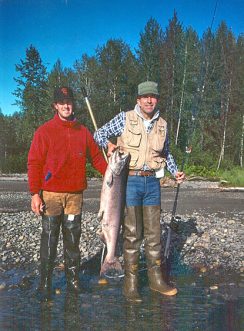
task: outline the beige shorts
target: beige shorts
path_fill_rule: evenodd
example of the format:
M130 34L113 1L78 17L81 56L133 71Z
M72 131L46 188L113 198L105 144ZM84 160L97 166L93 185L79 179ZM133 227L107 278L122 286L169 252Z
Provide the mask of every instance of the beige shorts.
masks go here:
M78 193L62 193L43 191L42 194L43 200L45 204L44 214L48 216L55 216L63 214L68 214L77 215L81 214L83 202L83 196L82 192Z

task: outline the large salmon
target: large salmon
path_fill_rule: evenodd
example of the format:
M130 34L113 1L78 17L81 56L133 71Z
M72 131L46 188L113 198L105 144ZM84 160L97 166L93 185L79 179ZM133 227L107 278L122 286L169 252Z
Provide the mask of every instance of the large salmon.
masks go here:
M123 215L125 204L125 196L126 184L128 173L128 167L131 154L120 151L119 146L109 158L107 169L105 173L101 191L100 209L98 214L98 218L101 222L102 231L101 238L106 245L107 253L105 258L102 264L100 274L105 276L109 270L117 270L119 274L122 270L121 265L118 259L115 255L117 239L120 227L121 219Z

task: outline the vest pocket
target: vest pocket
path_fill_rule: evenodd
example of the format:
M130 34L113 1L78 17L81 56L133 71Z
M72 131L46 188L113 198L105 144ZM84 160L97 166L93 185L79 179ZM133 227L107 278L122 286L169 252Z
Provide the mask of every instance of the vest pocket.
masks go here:
M158 125L158 135L162 138L164 138L166 135L166 129L164 125Z
M159 154L161 154L161 152L154 150L152 150L150 154L148 164L152 169L157 170L165 166L165 158Z
M136 132L134 131L128 130L127 141L126 141L128 145L129 146L134 147L138 147L140 144L142 136L140 132Z
M157 160L155 160L148 162L148 166L149 165L151 169L158 170L165 167L165 162L163 158L161 161Z
M137 150L131 149L127 149L127 152L130 152L131 157L129 167L132 168L136 167L137 165L137 164L139 157L139 152Z

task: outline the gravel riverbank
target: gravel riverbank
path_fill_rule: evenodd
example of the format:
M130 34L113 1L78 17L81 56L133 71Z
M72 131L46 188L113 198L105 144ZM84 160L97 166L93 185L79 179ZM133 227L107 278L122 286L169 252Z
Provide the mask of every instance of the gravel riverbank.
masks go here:
M172 258L176 255L178 260L183 265L202 270L221 269L229 270L233 272L244 273L244 243L243 239L244 231L244 213L242 201L244 197L243 193L234 194L220 193L216 191L216 184L203 182L201 185L189 182L183 185L181 199L185 199L181 205L185 205L185 210L180 214L178 233L172 232L171 252L175 253ZM22 268L29 275L38 273L41 229L41 217L35 216L33 212L28 210L30 201L28 193L20 188L15 192L9 191L8 185L3 183L0 201L6 210L0 210L0 226L1 230L0 249L0 269L3 274L14 268ZM80 242L81 258L82 263L89 260L102 250L102 245L98 233L100 229L100 225L97 219L97 206L99 202L100 182L91 181L84 203L84 210L82 218L82 233ZM166 243L167 229L172 214L166 206L172 206L172 200L164 200L165 211L162 215L162 243ZM57 266L63 266L63 252L62 235L61 233L58 247ZM219 201L226 205L226 211L209 210L210 201L216 198L217 204L210 207L217 209L221 205ZM191 201L195 198L201 208L192 209L190 202L187 209L186 201ZM15 204L23 205L23 210L14 210L13 200ZM169 189L165 195L174 199L174 193ZM21 184L16 181L16 185Z
M172 247L173 251L178 253L182 264L195 268L200 267L210 269L222 268L234 271L244 272L244 251L243 236L244 232L243 215L237 214L230 219L211 214L212 215L204 216L196 213L192 215L182 215L179 221L179 233L172 232ZM3 213L0 215L1 237L0 260L1 258L1 271L3 272L14 267L23 267L30 272L36 272L38 268L41 228L41 218L36 216L31 212L20 212L18 213ZM81 257L81 261L85 262L101 251L102 245L98 235L100 226L94 213L84 212L82 222L82 233L80 243ZM171 217L169 214L164 214L162 220L162 241L166 243L167 227ZM59 239L57 265L62 265L63 261L62 238Z
M35 263L39 262L39 255L41 231L41 217L36 216L33 212L25 212L13 213L2 213L0 216L0 224L2 233L4 234L1 239L1 244L0 255L2 263L0 268L6 270L15 266L26 264ZM82 225L82 231L80 243L82 262L89 259L101 250L102 245L98 235L96 233L99 227L99 223L96 218L96 215L87 212L83 214ZM57 263L61 263L63 260L62 254L63 250L62 241L62 234L61 232L58 247Z

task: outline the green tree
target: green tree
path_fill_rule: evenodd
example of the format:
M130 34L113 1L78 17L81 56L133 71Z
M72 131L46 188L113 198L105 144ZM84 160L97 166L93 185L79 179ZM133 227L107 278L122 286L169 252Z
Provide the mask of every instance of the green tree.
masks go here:
M63 85L67 85L68 83L67 73L66 73L64 68L63 67L60 59L58 59L54 65L52 69L48 75L48 86L54 89Z
M243 154L244 142L244 74L243 76L244 68L244 34L238 37L236 44L235 52L233 61L235 65L234 64L233 73L232 93L231 106L233 115L231 121L231 131L230 133L232 137L232 153L235 164L237 164L243 167L243 160L244 152Z
M129 46L124 43L120 40L110 40L103 46L97 48L95 56L89 57L86 55L79 61L75 63L77 82L77 90L81 90L85 86L96 119L98 127L102 125L120 111L129 109L135 103L136 87L135 77L137 77L137 64L135 58L130 50ZM93 126L87 114L87 110L82 112L87 116L88 125L93 131ZM82 94L80 94L80 99L82 99ZM84 103L83 103L82 107L86 107Z
M164 38L163 37L163 32L160 26L156 20L152 18L150 18L145 27L144 31L140 35L139 47L137 51L138 58L140 71L139 76L139 81L151 80L160 83L161 79L160 60L160 55L163 43Z
M120 40L109 40L106 45L97 49L96 54L96 58L99 66L97 74L98 75L96 81L95 88L101 101L102 98L106 100L105 105L109 114L111 117L118 113L121 110L128 109L131 105L131 96L135 90L134 81L137 71L136 61L130 50L129 46Z
M198 74L196 74L196 89L193 101L192 108L192 113L195 120L196 124L194 128L194 138L195 144L199 144L198 149L204 151L208 149L210 145L213 147L215 143L211 134L212 126L212 122L218 107L218 103L216 99L216 88L215 84L216 74L216 66L214 60L214 47L215 41L214 36L209 28L208 28L204 34L200 42L199 49L200 54L199 69ZM216 154L216 151L212 154Z
M195 109L193 109L194 101L196 97L198 85L197 83L200 71L201 65L200 45L200 41L195 31L191 27L185 31L184 36L185 49L184 52L184 58L181 59L181 73L179 70L180 77L179 82L180 90L180 94L176 99L175 119L177 122L177 128L175 136L175 144L178 145L182 150L191 143L191 138L194 122Z
M0 111L0 172L8 173L19 172L26 172L26 151L24 150L19 142L19 137L18 133L23 135L23 131L20 124L19 117L18 113L16 113L11 116L4 116Z
M19 74L19 78L14 78L17 84L17 87L13 94L16 96L16 102L15 104L19 106L22 116L22 129L25 133L23 143L27 143L29 145L32 136L35 129L41 125L44 122L47 115L48 110L46 107L48 97L47 88L47 72L46 68L43 64L39 53L34 46L30 45L30 47L26 49L26 58L23 60L21 59L19 64L16 65L16 70Z
M21 171L26 168L26 156L35 129L53 115L50 107L53 100L53 89L59 86L67 85L73 88L76 100L76 116L93 131L93 127L81 89L85 86L99 128L120 111L134 108L138 82L146 80L154 80L159 83L160 95L159 107L164 111L163 115L167 121L172 147L180 157L180 150L190 143L194 145L191 159L194 164L208 166L217 165L225 167L232 163L243 166L244 126L244 36L240 35L237 39L223 21L214 34L209 27L200 39L197 34L191 27L184 30L175 12L164 32L156 19L150 18L141 33L137 49L133 53L129 46L120 39L110 39L102 46L97 47L94 56L82 55L74 64L72 68L64 68L59 58L49 73L43 64L39 53L33 45L26 49L26 58L16 65L16 70L19 75L15 80L18 84L14 94L20 111L11 116L3 116L0 111L0 140L1 168Z
M3 165L5 158L6 160L7 154L7 138L8 136L7 131L8 129L6 123L5 117L0 108L0 168L1 170Z
M177 123L177 118L174 114L178 114L180 103L183 77L184 73L185 51L185 47L186 43L185 39L185 35L181 24L178 20L176 12L174 12L173 18L169 21L169 25L166 29L164 42L162 51L160 57L162 72L162 78L160 93L163 102L162 104L164 109L166 113L165 116L167 120L168 124L168 129L170 133L171 140L175 140L175 135Z
M93 123L90 118L85 100L84 91L87 96L92 108L96 109L95 100L92 96L97 94L94 90L95 83L94 82L96 79L98 67L98 63L94 55L90 57L86 54L83 54L81 59L76 61L74 65L75 79L75 89L77 92L77 106L79 110L79 117L83 124L89 127L90 131L94 131ZM99 122L99 119L97 115L95 120Z

